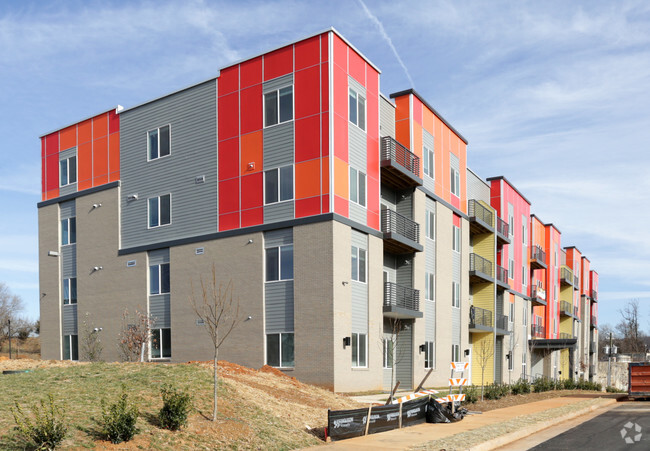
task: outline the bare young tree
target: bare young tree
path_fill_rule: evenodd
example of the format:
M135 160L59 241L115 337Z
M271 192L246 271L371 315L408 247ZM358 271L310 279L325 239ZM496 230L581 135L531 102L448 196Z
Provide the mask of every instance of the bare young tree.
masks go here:
M200 281L201 291L197 296L192 283L190 300L194 311L203 324L212 341L213 347L213 409L212 422L216 421L218 400L218 379L217 375L218 363L218 351L230 334L241 322L243 318L240 314L240 299L235 300L233 294L233 284L231 279L225 287L221 283L217 284L217 274L215 265L213 263L211 280L205 281L202 277Z
M399 319L390 319L390 330L388 336L383 338L381 342L383 349L383 354L386 361L385 363L391 370L391 379L390 386L392 390L396 383L396 369L398 364L402 361L406 354L406 347L399 346L399 340L400 334L404 329L404 323Z
M9 332L8 321L11 321L11 328L12 332L18 330L20 324L23 320L18 317L18 313L23 310L23 303L21 298L10 291L6 284L0 281L0 348L9 337Z
M152 316L143 312L135 310L135 318L132 319L127 308L123 313L123 322L118 341L118 348L121 356L124 361L131 362L140 360L142 362L145 360L151 336L151 330L155 320Z
M81 335L81 354L83 359L92 362L96 362L101 360L101 356L103 349L103 345L100 339L99 333L101 329L95 327L90 318L90 315L87 311L82 322Z
M616 329L621 337L621 348L620 352L627 353L640 353L645 351L644 337L639 324L639 302L636 298L627 302L623 308L619 310L622 320L616 325Z
M476 360L479 365L481 369L481 400L485 399L484 398L484 388L485 384L484 381L485 371L488 366L493 359L494 355L494 345L492 340L489 336L480 340L478 344L474 343L473 350L476 356Z

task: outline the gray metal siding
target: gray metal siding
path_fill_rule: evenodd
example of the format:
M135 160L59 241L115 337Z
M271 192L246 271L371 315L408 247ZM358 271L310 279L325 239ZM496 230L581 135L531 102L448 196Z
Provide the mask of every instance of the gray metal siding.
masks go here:
M391 210L396 211L397 200L397 196L395 192L387 186L382 184L381 189L381 204L387 206Z
M425 331L425 341L435 341L436 317L436 305L435 301L426 301L425 299L424 303Z
M459 159L455 154L451 153L450 154L450 167L456 170L457 171L459 171Z
M471 171L468 168L467 173L467 199L473 199L485 201L489 206L490 202L490 189L488 185L481 179Z
M499 336L496 340L495 359L495 382L499 383L503 383L503 337Z
M77 191L77 182L59 188L59 195L62 196L73 193ZM59 161L67 159L71 157L76 156L77 152L76 146L74 147L63 151L59 153ZM77 171L77 178L78 176L78 169Z
M391 102L387 100L382 96L380 96L380 136L388 136L395 137L395 106Z
M460 345L461 341L461 308L452 308L452 344Z
M293 244L293 228L284 228L271 231L264 232L265 248L275 247L284 245Z
M264 82L263 87L264 92L266 92L288 86L293 84L293 73L292 73ZM295 92L294 95L295 97Z
M402 196L398 196L397 201L396 209L397 213L410 219L413 219L413 193L404 192Z
M155 320L154 327L159 328L171 328L170 298L169 294L150 296L149 301L149 310L151 315Z
M367 140L366 133L351 123L348 128L349 132L349 140L348 144L349 148L349 161L351 166L367 174L367 165L366 161L367 155Z
M420 165L423 181L423 186L431 192L435 192L435 180L427 175L424 174L424 162L420 160ZM434 139L432 135L422 128L422 143L434 151L434 165L436 160L435 155L436 151L434 143ZM414 149L411 149L411 152L416 153ZM422 152L423 158L425 154ZM435 177L435 170L434 175Z
M77 305L75 304L63 305L63 335L78 335L78 326Z
M148 252L149 266L162 264L170 262L169 247L164 249L160 249L151 251Z
M396 260L394 256L387 253L384 254L383 270L389 274L389 282L396 282Z
M351 322L352 332L359 333L368 333L368 284L352 280L351 283ZM368 251L368 236L365 234L352 229L351 234L351 245ZM366 253L366 261L368 262L368 256Z
M76 217L76 209L75 200L68 201L59 203L60 211L60 219L65 219L73 217Z
M265 283L265 311L266 333L291 332L294 330L294 283L291 279L290 281L282 281L269 283Z
M402 389L408 389L412 388L413 370L413 355L412 334L413 322L404 321L403 324L405 326L398 336L396 356L396 379L401 382L400 387Z
M294 205L294 201L288 201L284 202L276 203L264 206L264 223L270 223L294 219L294 211L295 207Z
M217 173L216 82L213 80L120 114L121 185L121 246L125 248L217 232ZM151 161L147 161L147 131L170 124L171 155ZM172 194L171 224L148 229L148 198L170 193ZM205 181L198 184L194 181L197 176L205 176ZM128 195L138 194L138 200L127 201Z
M294 122L290 121L267 128L263 129L263 140L264 168L265 170L288 165L293 164L294 160Z
M61 265L62 277L65 278L76 277L77 271L77 265L76 244L70 244L72 245L61 246Z
M364 225L367 223L367 212L366 208L359 205L353 202L349 202L349 215L350 219Z
M396 283L403 286L408 287L413 287L413 261L406 258L401 257L397 257L397 262Z
M453 251L452 252L452 281L454 281L460 283L461 277L461 253Z

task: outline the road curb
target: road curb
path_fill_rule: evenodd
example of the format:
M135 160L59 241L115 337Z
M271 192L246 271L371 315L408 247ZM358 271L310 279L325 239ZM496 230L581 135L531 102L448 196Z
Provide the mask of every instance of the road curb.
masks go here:
M534 424L521 429L487 441L469 448L472 451L490 451L524 438L561 423L586 414L598 409L617 403L617 399L613 399L599 398L606 401L593 405L565 415L560 417Z

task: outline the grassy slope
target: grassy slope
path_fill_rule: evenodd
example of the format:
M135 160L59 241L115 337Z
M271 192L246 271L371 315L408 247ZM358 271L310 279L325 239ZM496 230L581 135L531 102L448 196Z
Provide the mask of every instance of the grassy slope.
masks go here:
M337 408L352 407L351 402L323 390L301 384L286 377L251 370L223 373L226 377L220 379L219 421L213 423L207 420L211 414L211 372L209 367L192 364L165 365L157 364L142 364L94 363L52 368L38 368L30 373L0 376L0 449L23 449L13 430L14 422L10 408L16 400L24 407L52 393L56 401L65 404L70 428L64 447L112 448L113 446L97 437L98 426L92 419L101 416L101 398L113 403L119 394L122 382L126 385L129 398L136 401L141 411L141 417L137 423L142 432L129 445L129 449L212 449L225 447L235 449L291 449L321 443L317 438L305 431L305 422L310 421L312 427L323 427L327 407ZM175 433L159 429L156 425L156 415L162 405L159 389L163 383L171 383L192 393L196 410L191 414L189 428Z

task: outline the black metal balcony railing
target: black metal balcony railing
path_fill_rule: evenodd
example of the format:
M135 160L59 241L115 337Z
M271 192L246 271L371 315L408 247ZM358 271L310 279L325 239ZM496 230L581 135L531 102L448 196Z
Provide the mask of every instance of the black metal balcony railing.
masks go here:
M509 330L508 325L508 317L505 315L500 314L496 314L496 328L501 330L503 331L507 331Z
M419 244L419 224L394 211L385 208L381 213L381 217L382 233L395 233Z
M501 218L497 217L497 232L506 237L508 237L509 231L509 224Z
M471 198L468 202L468 210L470 219L475 218L480 220L486 224L491 227L493 226L493 213L483 205L479 202Z
M541 325L533 324L532 323L531 330L531 334L532 336L537 338L541 338L545 337L545 327Z
M385 282L384 287L384 306L387 307L393 306L414 311L419 311L419 290L414 289L402 286L392 282Z
M593 300L597 300L597 291L592 289L591 292L591 297Z
M546 268L546 254L542 248L538 245L531 246L531 262L534 269Z
M574 276L573 277L573 272L567 267L563 267L561 268L560 277L560 282L569 285L573 286Z
M534 302L542 303L546 306L546 291L534 285L531 289L531 299L532 297Z
M493 320L493 316L492 311L477 307L471 305L470 310L470 323L469 327L474 329L476 325L492 328Z
M560 313L565 315L568 316L572 316L573 312L573 305L566 301L561 301L560 304Z
M593 328L597 328L597 316L593 315L591 317L591 325Z
M573 334L561 332L559 335L560 335L560 339L574 339L576 338Z
M388 136L381 137L381 158L383 161L390 160L398 164L419 178L420 170L420 159L413 153L394 139Z
M470 253L470 271L476 271L484 274L492 278L492 262L474 253Z
M501 266L500 265L496 265L497 280L503 283L504 284L508 285L508 270Z

